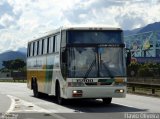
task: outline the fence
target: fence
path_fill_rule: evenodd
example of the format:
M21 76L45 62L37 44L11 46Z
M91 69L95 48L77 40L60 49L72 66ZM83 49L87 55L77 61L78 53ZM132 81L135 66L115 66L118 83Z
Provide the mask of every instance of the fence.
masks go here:
M25 82L26 78L26 72L14 71L12 72L0 72L0 81L5 82L11 82L9 81L13 82L11 81L17 82L15 81L21 82L21 81Z
M26 72L22 72L14 71L15 72L11 72L11 76L13 77L14 82L17 81L23 81L23 83L26 79Z
M131 93L135 93L144 94L151 95L160 96L160 79L155 79L146 77L140 78L135 78L131 77L133 78L128 78L127 86L128 88L128 92Z

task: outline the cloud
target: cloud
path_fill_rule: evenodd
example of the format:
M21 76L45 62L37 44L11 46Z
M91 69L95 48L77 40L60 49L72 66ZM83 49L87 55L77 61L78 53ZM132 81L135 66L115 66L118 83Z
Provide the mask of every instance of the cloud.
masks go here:
M6 0L1 0L0 3L0 29L4 29L15 28L17 27L16 20L20 18L18 17L21 15L18 15L14 14L13 8L14 9L12 5Z
M3 42L1 42L1 49L6 49L7 50L11 49L11 45L13 42L13 40L15 36L13 34L9 33L6 31L1 31L0 34L0 38L3 39ZM4 39L5 39L5 40L4 41Z
M132 2L134 4L130 4L130 2L126 3L123 7L119 8L119 14L115 16L116 22L118 22L120 26L124 29L132 29L142 27L150 23L156 22L160 21L160 18L158 14L160 14L160 4L155 4L155 1L154 0L151 2L145 2L142 0L141 1L137 1L136 3L136 1Z
M3 14L5 15L1 16L0 21L0 25L4 27L8 27L12 25L14 22L14 18L11 16L7 14Z
M0 6L4 4L5 0L1 0L0 2Z
M26 47L26 45L28 41L28 39L24 36L26 36L29 34L25 32L23 34L19 31L7 30L1 30L0 33L0 39L2 39L1 42L0 49L1 51L12 50L16 50L20 47ZM19 34L18 36L17 38L17 34Z
M2 14L6 14L6 13L11 15L12 14L13 14L12 10L13 10L12 6L9 5L11 4L7 4L9 3L4 0L3 0L1 1L0 2L0 16L4 15Z
M99 24L105 24L110 25L123 27L121 28L125 29L131 29L144 26L145 25L149 23L155 22L160 20L160 16L157 14L160 14L160 6L156 3L159 1L155 0L115 0L117 1L109 0L84 0L83 2L75 4L75 6L71 8L63 10L63 19L65 19L65 18L69 21L74 24L88 24L92 23Z
M117 27L121 27L124 29L131 29L144 26L149 23L160 21L160 0L23 0L25 1L19 0L0 0L0 39L2 39L0 46L1 47L0 52L6 50L5 43L7 48L14 49L18 47L22 47L22 46L26 47L28 40L32 40L34 36L38 36L46 32L64 25L80 25L84 24L86 25L95 24L99 25L100 24L112 26Z
M69 9L65 9L63 12L63 18L65 18L69 21L74 24L92 24L90 23L99 24L106 24L110 25L111 23L114 26L116 24L114 18L113 13L113 11L115 15L116 11L113 9L117 9L115 8L118 7L124 4L124 1L118 1L108 0L106 3L106 0L84 0L83 2L75 4L75 6ZM111 22L112 20L112 23Z
M1 24L0 27L0 29L3 29L4 28Z

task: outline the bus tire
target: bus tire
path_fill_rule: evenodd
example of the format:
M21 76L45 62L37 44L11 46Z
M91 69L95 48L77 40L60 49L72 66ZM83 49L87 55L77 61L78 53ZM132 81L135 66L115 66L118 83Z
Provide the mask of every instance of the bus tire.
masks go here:
M60 87L59 83L56 83L56 98L57 102L59 105L63 105L64 104L64 100L61 96Z
M37 97L37 99L40 95L38 91L38 89L37 82L35 81L33 82L32 83L33 89L33 93L34 97Z
M107 104L111 104L112 98L108 97L109 98L105 98L101 99L103 100L103 103L109 105Z

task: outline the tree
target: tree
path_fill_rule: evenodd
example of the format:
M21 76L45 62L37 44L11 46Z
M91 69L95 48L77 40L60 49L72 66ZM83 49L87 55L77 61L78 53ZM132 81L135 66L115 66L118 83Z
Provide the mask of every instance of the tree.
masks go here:
M11 69L11 64L13 60L7 60L9 61L3 61L2 63L2 67L3 65L5 69Z
M11 63L11 68L14 70L18 70L23 68L26 64L23 60L19 59L15 59L17 60L13 60Z
M5 69L12 70L18 70L23 69L26 65L26 63L21 59L17 59L13 60L3 61L2 65L3 65Z

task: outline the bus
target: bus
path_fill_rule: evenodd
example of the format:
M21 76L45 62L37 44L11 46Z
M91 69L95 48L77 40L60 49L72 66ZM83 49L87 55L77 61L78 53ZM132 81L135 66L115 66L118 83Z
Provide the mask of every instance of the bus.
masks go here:
M120 98L126 96L126 80L127 82L126 73L125 48L123 37L123 32L120 28L98 27L61 27L41 37L28 42L27 55L27 87L33 90L33 96L38 97L43 93L53 96L55 96L58 104L63 104L64 100L69 99L102 99L104 104L110 104L113 98Z

